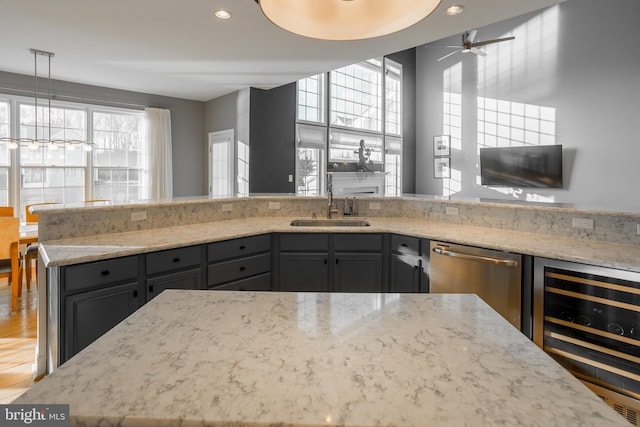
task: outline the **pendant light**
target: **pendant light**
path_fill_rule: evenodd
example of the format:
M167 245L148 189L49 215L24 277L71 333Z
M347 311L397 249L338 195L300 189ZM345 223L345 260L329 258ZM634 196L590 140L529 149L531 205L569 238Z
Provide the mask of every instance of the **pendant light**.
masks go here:
M46 146L50 150L55 150L60 147L65 147L74 150L77 146L84 147L86 151L91 151L91 146L87 141L62 139L52 139L51 126L51 101L53 97L52 90L51 67L51 59L55 54L51 52L35 49L29 49L34 56L34 115L35 119L34 128L34 138L19 138L4 137L0 138L0 143L6 143L9 149L16 149L21 144L33 150ZM38 79L38 56L45 56L48 60L48 76L47 74L48 88L47 106L48 114L48 137L38 138L39 126L45 126L38 123L38 108L39 102Z
M442 0L254 0L259 4L262 11L267 18L276 25L290 32L310 38L326 40L357 40L383 36L408 28L425 18L437 8Z

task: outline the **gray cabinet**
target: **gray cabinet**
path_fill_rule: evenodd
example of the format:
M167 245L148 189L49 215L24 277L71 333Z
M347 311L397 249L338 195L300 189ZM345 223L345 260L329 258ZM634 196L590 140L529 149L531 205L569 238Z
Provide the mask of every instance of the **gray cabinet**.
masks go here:
M391 292L428 292L428 276L426 267L428 259L428 241L416 237L392 234L390 238L391 252L389 260L390 268L390 277L388 290Z
M278 291L343 292L380 292L385 289L387 270L384 254L384 234L352 233L296 233L279 235Z
M64 267L60 271L61 283L60 290L59 323L60 339L58 347L59 351L54 357L62 363L74 355L135 311L141 304L138 256L120 258Z
M279 234L279 245L278 282L276 289L280 291L319 292L329 292L329 235L324 233L319 234L307 233L295 234Z
M133 282L76 294L65 298L65 317L64 354L61 361L64 362L97 339L127 317L139 307L139 299L138 282Z
M369 234L360 233L356 234L333 234L333 259L334 269L331 290L337 292L384 292L386 285L385 274L386 266L383 260L384 239L382 234Z
M214 243L207 245L207 288L214 290L238 290L267 291L271 290L271 235L267 234Z
M150 253L145 256L146 270L146 301L150 300L166 289L201 289L202 285L202 246L192 246Z

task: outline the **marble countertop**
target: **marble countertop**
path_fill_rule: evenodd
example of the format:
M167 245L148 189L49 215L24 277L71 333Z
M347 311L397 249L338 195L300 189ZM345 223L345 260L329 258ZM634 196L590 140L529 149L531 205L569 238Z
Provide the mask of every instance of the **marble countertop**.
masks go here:
M628 426L624 419L475 295L437 294L355 294L277 293L167 290L155 298L14 401L19 404L70 404L71 425L132 426L217 426L254 427L272 425L301 426L485 426L506 425L529 426Z
M206 243L271 232L320 232L367 233L376 232L406 234L429 239L434 239L526 254L640 272L640 246L633 245L581 240L550 235L429 221L409 218L390 218L378 217L366 218L372 226L366 227L292 227L289 222L294 218L284 217L257 217L244 219L229 220L120 233L112 233L94 236L43 242L41 246L41 254L47 267L66 265Z

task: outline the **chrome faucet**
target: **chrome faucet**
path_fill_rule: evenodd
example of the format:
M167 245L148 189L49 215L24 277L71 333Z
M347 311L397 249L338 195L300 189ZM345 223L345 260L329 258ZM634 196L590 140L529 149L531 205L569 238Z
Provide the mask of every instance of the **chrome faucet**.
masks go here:
M327 194L328 198L327 217L329 219L331 219L333 215L338 213L337 206L333 199L333 173L329 172L327 174Z

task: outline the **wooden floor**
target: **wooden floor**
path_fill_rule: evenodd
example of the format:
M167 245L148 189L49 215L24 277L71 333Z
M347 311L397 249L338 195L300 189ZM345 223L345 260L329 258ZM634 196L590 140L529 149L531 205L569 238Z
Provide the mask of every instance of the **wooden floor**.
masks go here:
M37 288L33 282L31 288L27 293L26 287L23 287L23 295L18 301L18 308L16 313L11 314L10 310L11 296L11 287L7 285L7 279L0 279L0 404L9 403L26 391L33 384L32 373L32 365L35 360L35 354L37 323Z

